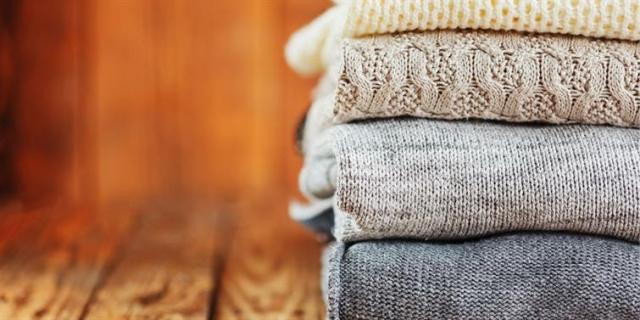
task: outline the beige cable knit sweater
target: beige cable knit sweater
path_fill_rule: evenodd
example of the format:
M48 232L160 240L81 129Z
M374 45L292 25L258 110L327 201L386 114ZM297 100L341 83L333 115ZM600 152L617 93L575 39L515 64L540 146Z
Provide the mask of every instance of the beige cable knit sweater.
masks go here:
M512 122L531 122L607 124L640 127L640 43L627 41L592 39L572 36L483 31L436 31L376 36L346 40L342 49L340 68L336 76L338 83L333 109L335 122L345 122L359 119L406 116L452 119L471 118L504 120Z

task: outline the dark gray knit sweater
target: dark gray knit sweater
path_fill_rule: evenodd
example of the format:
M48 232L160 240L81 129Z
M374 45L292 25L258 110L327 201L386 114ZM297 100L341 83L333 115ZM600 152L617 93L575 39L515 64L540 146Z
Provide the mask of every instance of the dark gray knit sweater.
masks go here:
M526 319L565 320L569 319L626 320L640 320L640 246L626 242L596 237L565 234L515 234L459 243L442 243L387 241L362 242L350 245L339 244L333 247L325 263L328 279L329 319L405 320L444 319L470 320L507 319L511 320Z

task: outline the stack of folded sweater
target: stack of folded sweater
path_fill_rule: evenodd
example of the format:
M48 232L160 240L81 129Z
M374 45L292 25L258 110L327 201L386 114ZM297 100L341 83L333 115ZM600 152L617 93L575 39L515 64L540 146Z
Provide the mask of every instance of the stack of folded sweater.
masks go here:
M292 206L292 216L318 231L329 233L337 240L325 254L325 280L329 319L640 319L640 129L640 0L341 0L325 14L293 36L286 50L290 66L302 73L326 72L316 91L304 126L303 147L305 162L299 184L312 203Z

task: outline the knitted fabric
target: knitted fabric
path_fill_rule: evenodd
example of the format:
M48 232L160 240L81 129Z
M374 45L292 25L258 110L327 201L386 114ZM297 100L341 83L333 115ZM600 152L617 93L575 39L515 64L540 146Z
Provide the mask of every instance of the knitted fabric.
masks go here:
M519 230L562 230L606 235L640 241L640 169L640 130L589 126L512 125L486 122L453 122L413 118L363 122L334 126L318 139L307 155L300 179L301 189L312 198L328 198L335 194L336 212L336 238L345 241L392 237L405 237L427 239L458 239ZM344 214L353 221L340 219Z
M444 29L471 29L510 30L541 33L566 34L615 39L640 40L640 0L440 0L347 0L339 3L315 21L292 36L287 48L287 58L292 67L302 73L314 73L320 71L330 62L331 53L343 37L357 37L376 34Z
M323 239L329 239L333 238L334 219L335 221L332 199L327 199L320 201L314 201L307 205L296 202L292 202L289 207L290 218L301 224L311 231L318 235Z
M640 246L622 241L577 235L564 234L517 234L460 243L434 243L394 241L364 242L351 245L338 245L332 248L324 265L326 280L325 291L328 295L329 319L344 320L356 319L379 320L400 319L404 320L441 319L473 320L484 319L528 319L562 320L573 319L626 320L640 319Z
M588 39L570 36L525 34L515 33L441 31L426 33L377 36L345 41L334 109L335 120L342 122L366 118L394 117L406 115L423 117L453 119L466 118L499 119L513 122L540 121L555 123L585 123L640 127L640 43L624 41Z
M327 129L334 125L333 114L333 108L335 101L339 70L339 65L335 64L330 66L326 73L319 79L318 83L314 89L311 98L312 102L305 115L306 120L303 128L301 146L302 152L306 153L313 141Z

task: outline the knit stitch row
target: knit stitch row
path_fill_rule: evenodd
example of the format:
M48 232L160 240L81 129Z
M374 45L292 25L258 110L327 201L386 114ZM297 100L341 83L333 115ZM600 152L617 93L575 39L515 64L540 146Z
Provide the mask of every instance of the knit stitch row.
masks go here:
M368 35L409 31L422 31L442 29L473 29L510 30L543 33L565 34L626 40L640 40L640 0L444 0L346 0L340 2L315 21L292 36L287 48L287 57L291 66L300 73L315 73L324 69L334 56L335 51L344 37L358 37Z

